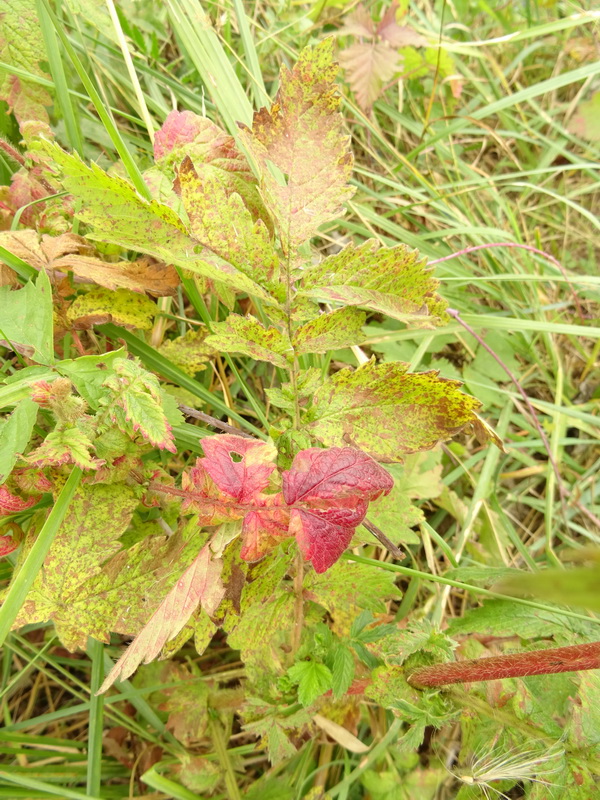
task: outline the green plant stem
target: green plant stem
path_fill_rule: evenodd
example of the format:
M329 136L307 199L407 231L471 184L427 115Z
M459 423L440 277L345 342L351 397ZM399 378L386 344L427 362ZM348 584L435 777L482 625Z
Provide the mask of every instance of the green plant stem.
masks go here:
M223 728L214 710L209 710L209 721L208 725L210 733L220 765L224 772L224 778L229 800L241 800L242 796L236 779L232 764L227 751Z
M101 794L102 737L104 718L104 697L97 694L104 677L104 644L90 637L88 641L87 653L92 662L90 685L90 718L88 732L88 756L86 789L89 795Z

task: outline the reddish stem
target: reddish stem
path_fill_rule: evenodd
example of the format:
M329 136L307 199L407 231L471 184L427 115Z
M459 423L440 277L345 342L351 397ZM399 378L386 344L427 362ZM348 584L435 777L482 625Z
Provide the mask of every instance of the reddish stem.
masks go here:
M600 668L600 642L492 657L459 662L444 663L420 668L411 673L407 679L411 685L420 688L429 688L448 684L495 680L505 678L588 670Z

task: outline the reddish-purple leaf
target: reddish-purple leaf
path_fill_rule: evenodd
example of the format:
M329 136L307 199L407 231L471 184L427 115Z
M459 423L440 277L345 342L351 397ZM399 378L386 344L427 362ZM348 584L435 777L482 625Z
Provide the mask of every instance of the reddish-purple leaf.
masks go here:
M362 500L374 500L382 494L390 491L393 485L393 480L389 474L365 453L357 449L336 447L327 449L312 448L301 451L295 458L291 469L283 474L283 491L286 502L290 505L298 502L309 503L345 498L354 498Z
M317 572L323 572L335 563L350 542L355 529L363 520L367 511L369 501L389 492L393 486L393 480L389 474L365 453L351 448L335 448L325 449L311 448L298 453L290 470L283 474L283 492L286 503L294 507L291 512L290 533L294 535L305 558L311 561Z
M129 648L114 666L102 685L99 693L105 692L116 680L123 680L130 676L141 663L148 663L158 656L165 644L176 636L183 628L199 604L209 615L214 613L225 593L221 578L223 563L220 559L212 559L209 545L205 545L195 559L168 594Z
M13 494L4 486L0 486L0 516L14 514L21 512L31 507L37 503L40 497L33 497L26 499L21 498Z
M291 513L290 526L290 533L295 536L301 552L305 559L311 561L317 573L323 573L336 562L350 543L354 532L354 528L335 524L324 518L305 510L293 509Z
M243 544L240 555L243 560L252 562L261 558L277 545L281 540L290 536L289 529L290 520L289 511L282 503L281 493L264 497L265 507L252 511L246 515L243 522L242 533Z
M206 457L198 460L218 487L242 504L251 502L255 495L268 485L271 474L275 468L274 459L277 453L274 447L264 442L228 434L205 438L202 445Z
M8 555L15 550L16 550L20 543L11 536L6 535L4 536L0 536L0 558L4 557Z

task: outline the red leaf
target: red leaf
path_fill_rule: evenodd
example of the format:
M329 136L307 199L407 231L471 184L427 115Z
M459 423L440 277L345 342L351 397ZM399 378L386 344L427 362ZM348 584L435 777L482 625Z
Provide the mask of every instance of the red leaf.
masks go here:
M367 454L357 449L335 447L326 449L312 448L301 451L295 458L290 470L283 473L283 491L286 502L290 505L300 502L307 503L318 503L346 498L359 500L374 500L382 494L390 491L393 486L393 480L389 473L381 467Z
M170 491L184 497L183 510L192 508L199 513L199 525L214 525L233 520L243 519L241 558L247 561L258 560L285 538L295 535L304 557L312 562L317 572L323 572L337 560L350 543L354 530L364 519L370 501L390 492L394 482L389 474L364 452L352 448L306 449L297 454L290 470L283 473L283 492L264 494L275 469L276 450L271 444L227 434L205 439L203 443L205 457L197 460L195 467L182 476L182 489Z
M0 486L0 515L6 515L15 514L30 508L38 502L39 497L31 497L26 500L17 496L12 494L5 486Z
M349 544L355 529L363 520L367 511L369 501L389 492L393 486L393 480L389 474L365 453L351 448L335 448L325 449L311 448L298 453L290 470L283 474L283 492L286 503L294 507L291 512L290 531L296 538L304 557L312 562L316 572L324 572L336 561Z
M10 536L0 536L0 558L5 556L16 550L20 543Z
M290 528L290 533L295 536L299 547L305 559L311 561L317 573L323 573L338 560L341 555L348 546L354 533L354 528L335 524L308 511L293 509L291 513Z
M251 502L259 492L268 485L271 474L275 468L273 461L276 452L273 446L260 441L228 434L206 438L202 444L206 457L198 460L218 487L242 504ZM233 460L232 455L238 456L238 461Z

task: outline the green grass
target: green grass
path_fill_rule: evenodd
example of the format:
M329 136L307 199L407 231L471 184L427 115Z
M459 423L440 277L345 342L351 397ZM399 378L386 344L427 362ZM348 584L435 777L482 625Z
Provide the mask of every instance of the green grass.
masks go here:
M348 238L408 243L432 261L476 245L505 242L529 245L551 254L562 266L519 248L483 249L436 265L444 296L481 338L500 341L549 441L549 451L515 386L482 352L478 342L454 321L442 329L417 331L373 320L363 350L463 379L469 392L485 398L484 416L505 438L508 453L467 447L463 440L443 448L444 497L423 502L427 517L422 546L410 546L407 566L393 563L371 545L353 560L397 574L405 596L388 614L444 624L497 592L473 578L445 578L446 570L481 566L532 568L564 562L566 550L600 545L598 491L598 361L599 353L597 245L600 180L598 143L582 140L569 127L580 102L598 88L600 61L592 60L599 16L589 4L533 2L501 6L464 1L459 3L412 2L408 22L450 53L463 90L457 99L433 77L391 85L366 115L345 86L343 110L356 158L355 195L345 215L322 231L321 250ZM119 648L91 641L86 654L68 655L45 625L10 634L11 625L38 571L79 477L74 470L0 610L0 639L4 642L0 696L4 728L0 733L0 797L119 798L141 796L187 798L239 796L269 778L299 799L326 786L331 798L458 797L458 785L435 767L454 743L451 725L438 731L420 762L397 745L403 722L374 706L353 717L359 737L375 743L367 756L356 755L317 735L284 764L269 768L263 743L241 732L234 710L225 700L221 718L200 740L182 744L166 727L160 674L149 669L142 681L124 682L104 700L93 695ZM207 114L234 135L274 93L280 64L293 62L301 47L336 33L347 10L324 4L316 23L309 16L315 7L304 3L174 1L96 4L88 14L72 11L76 4L32 2L42 24L48 79L33 75L21 65L0 64L0 77L9 71L54 91L50 119L60 144L106 166L117 162L142 196L150 196L141 174L151 162L151 137L173 107ZM218 370L190 378L139 335L108 325L93 334L100 349L122 338L147 367L199 399L203 410L263 437L274 417L261 390L273 378L267 368L223 355ZM234 692L244 669L221 639L201 658L187 645L181 661L198 665L213 691ZM190 305L176 299L162 336L192 328L185 318L216 320L223 311L216 299L210 307L188 285ZM178 765L200 755L223 770L227 781L214 793L188 788ZM393 774L412 794L367 793L365 777ZM206 429L188 424L176 428L178 445L196 452ZM7 409L26 394L25 383L0 387L0 402ZM0 256L24 281L33 273L28 263L0 249ZM570 621L598 626L599 617L576 610L564 614ZM333 353L333 362L356 365L355 353ZM549 605L524 599L521 605L550 613ZM0 576L6 584L12 566L0 562ZM559 466L562 501L551 461ZM573 53L576 46L588 54L580 61ZM370 7L377 19L382 3Z

